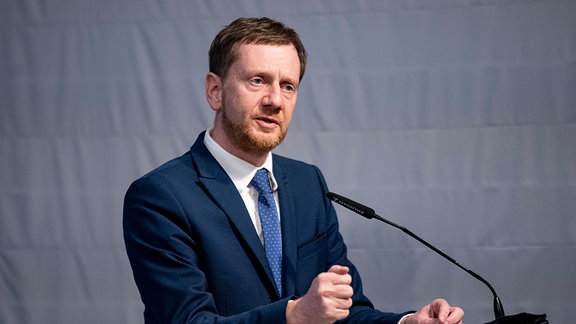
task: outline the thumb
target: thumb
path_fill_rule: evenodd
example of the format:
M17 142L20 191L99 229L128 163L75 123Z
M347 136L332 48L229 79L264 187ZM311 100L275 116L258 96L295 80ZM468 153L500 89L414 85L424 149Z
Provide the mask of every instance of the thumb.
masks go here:
M345 266L337 265L332 265L328 271L329 272L334 273L342 275L346 274L349 272L349 268Z

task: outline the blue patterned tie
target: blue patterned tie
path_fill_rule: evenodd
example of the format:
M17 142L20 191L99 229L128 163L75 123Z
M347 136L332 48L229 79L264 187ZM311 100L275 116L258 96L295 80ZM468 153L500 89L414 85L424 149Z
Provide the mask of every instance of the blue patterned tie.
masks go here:
M258 169L251 183L258 192L258 207L264 238L264 242L265 252L276 283L276 286L280 296L282 296L282 237L279 219L273 192L270 184L267 169Z

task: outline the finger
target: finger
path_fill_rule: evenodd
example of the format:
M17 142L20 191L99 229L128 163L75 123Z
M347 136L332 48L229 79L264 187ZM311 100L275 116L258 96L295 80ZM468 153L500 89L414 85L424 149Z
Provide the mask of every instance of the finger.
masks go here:
M449 305L445 300L441 299L437 299L432 302L430 310L434 313L430 315L434 318L435 316L441 323L445 322L450 313L451 309Z
M354 291L351 285L351 278L348 274L344 275L339 275L331 273L325 273L318 276L317 281L317 290L319 295L326 297L341 299L347 299L353 296Z
M351 285L352 279L348 273L344 272L341 274L337 272L329 272L320 274L315 280L318 285L318 289L323 296L335 298L340 299L347 299L352 297L354 293L354 289Z
M462 323L462 320L464 316L464 311L459 307L451 307L450 312L446 320L449 323Z
M330 281L333 285L338 286L342 285L345 286L350 286L352 282L352 277L348 274L341 274L329 273L328 276L330 277Z
M341 320L349 316L349 309L337 309L334 314L332 322L339 320Z
M328 271L329 273L346 274L349 272L349 268L345 266L337 265L332 265Z
M349 310L349 309L353 304L352 298L348 298L344 299L339 299L335 300L335 303L334 307L339 310Z
M326 274L332 284L337 285L350 285L352 281L352 277L348 274L349 270L349 268L345 266L335 265L333 265L328 271Z
M335 289L332 295L334 297L345 302L351 301L352 295L353 297L354 292L353 288L349 285L343 284L342 285L338 285Z

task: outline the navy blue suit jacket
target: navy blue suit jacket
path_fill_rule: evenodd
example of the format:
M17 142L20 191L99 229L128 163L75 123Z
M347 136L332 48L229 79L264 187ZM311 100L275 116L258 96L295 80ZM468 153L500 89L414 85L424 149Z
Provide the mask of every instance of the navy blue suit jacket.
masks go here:
M403 314L384 313L373 309L369 300L363 295L361 281L355 268L348 259L346 247L339 232L337 218L332 204L325 196L327 187L319 169L314 166L275 155L273 159L274 174L278 183L278 193L283 235L283 260L284 296L278 296L264 250L241 197L229 177L205 147L202 132L189 152L168 162L134 182L125 196L123 226L126 246L135 279L145 306L145 323L285 323L285 311L288 300L305 294L314 278L335 264L348 266L353 279L354 303L350 316L344 321L364 323L396 323Z

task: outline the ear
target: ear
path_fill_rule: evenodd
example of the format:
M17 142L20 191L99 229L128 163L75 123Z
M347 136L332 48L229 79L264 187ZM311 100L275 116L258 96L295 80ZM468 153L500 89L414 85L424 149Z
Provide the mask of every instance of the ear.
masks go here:
M219 111L222 106L222 86L223 88L222 80L219 76L211 72L206 75L205 87L206 85L206 96L208 103L214 111Z

